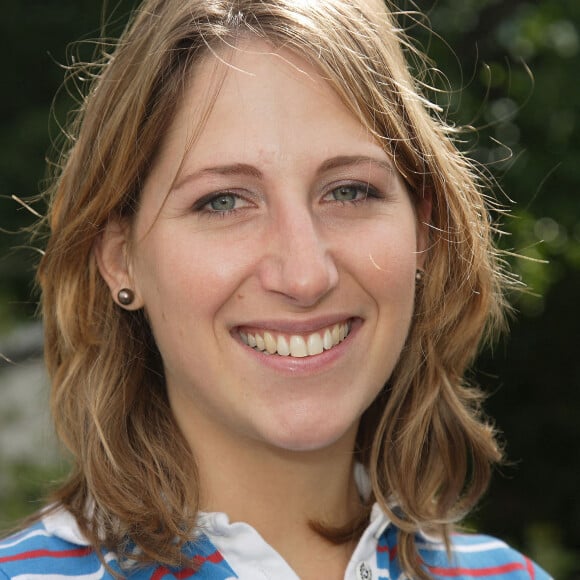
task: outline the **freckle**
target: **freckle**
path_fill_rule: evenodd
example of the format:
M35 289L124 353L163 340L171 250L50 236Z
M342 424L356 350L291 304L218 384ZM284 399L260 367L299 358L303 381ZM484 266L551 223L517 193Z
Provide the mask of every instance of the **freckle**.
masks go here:
M245 297L244 296L242 293L238 293L237 296L238 299L241 300Z

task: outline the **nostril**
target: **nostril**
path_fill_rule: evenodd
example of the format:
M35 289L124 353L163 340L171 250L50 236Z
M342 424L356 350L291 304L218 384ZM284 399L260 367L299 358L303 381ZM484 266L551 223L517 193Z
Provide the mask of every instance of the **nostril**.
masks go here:
M331 291L336 285L338 281L338 273L334 263L330 260L323 260L319 261L310 259L305 263L293 265L285 268L282 273L282 282L285 286L284 292L298 302L310 305L316 303Z
M313 217L308 209L296 206L285 208L286 212L273 222L269 238L269 247L264 257L260 274L263 287L267 290L282 294L298 305L311 306L319 302L338 282L338 271L324 238L319 231Z

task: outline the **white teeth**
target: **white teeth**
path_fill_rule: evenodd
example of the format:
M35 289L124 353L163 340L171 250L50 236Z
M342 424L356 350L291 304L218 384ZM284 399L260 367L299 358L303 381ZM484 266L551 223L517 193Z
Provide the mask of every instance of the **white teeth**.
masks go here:
M284 336L280 335L278 338L277 343L277 351L278 355L285 356L286 356L290 355L290 348L287 341Z
M272 354L276 353L277 349L277 345L276 341L273 336L269 332L265 332L264 335L264 339L266 350L269 354Z
M307 343L308 354L312 356L318 354L322 353L324 349L323 342L319 334L317 333L309 335Z
M332 341L333 345L338 344L340 339L340 332L339 325L335 325L332 329L331 331Z
M266 350L265 345L265 341L263 337L258 334L255 335L256 342L256 346L258 350L262 351Z
M302 358L308 356L308 352L305 340L300 336L292 335L290 339L290 353L292 357L297 357Z
M257 333L253 334L240 332L240 339L247 345L259 351L282 356L289 356L300 358L321 354L325 350L329 350L344 340L348 335L350 331L350 323L337 324L320 332L313 333L307 336L296 335L292 335L288 338L281 334L276 337L273 333L267 331L262 334Z
M324 333L323 342L323 346L325 350L329 350L333 345L333 341L331 332L327 329Z

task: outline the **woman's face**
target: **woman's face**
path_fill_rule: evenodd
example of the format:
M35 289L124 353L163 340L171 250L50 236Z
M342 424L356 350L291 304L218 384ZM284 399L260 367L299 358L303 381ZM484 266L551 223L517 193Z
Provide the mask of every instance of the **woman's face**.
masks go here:
M127 276L147 314L163 360L171 408L188 441L210 446L213 437L292 450L324 449L340 441L353 441L360 416L376 397L393 370L405 342L413 312L416 268L422 264L427 208L415 208L389 156L344 105L311 65L286 50L275 51L265 43L252 41L229 53L208 57L198 66L142 193L142 202L130 235ZM211 108L208 100L224 74L223 83ZM210 114L201 125L201 118L208 109Z

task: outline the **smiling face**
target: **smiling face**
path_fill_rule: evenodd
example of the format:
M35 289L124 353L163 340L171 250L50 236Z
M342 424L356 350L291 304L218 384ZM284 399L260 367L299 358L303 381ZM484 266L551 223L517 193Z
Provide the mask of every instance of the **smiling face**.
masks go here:
M360 416L376 397L395 366L405 342L413 311L416 268L421 265L425 228L419 224L426 208L414 206L388 155L308 63L287 50L273 51L269 44L246 41L228 57L230 68L211 55L199 64L142 192L141 205L126 241L123 229L111 226L101 245L99 263L114 295L126 284L136 290L136 306L144 306L163 360L170 403L178 423L191 445L210 445L213 437L292 450L323 449L344 440L353 445ZM199 120L209 108L208 87L215 87L216 71L225 77L203 123Z

